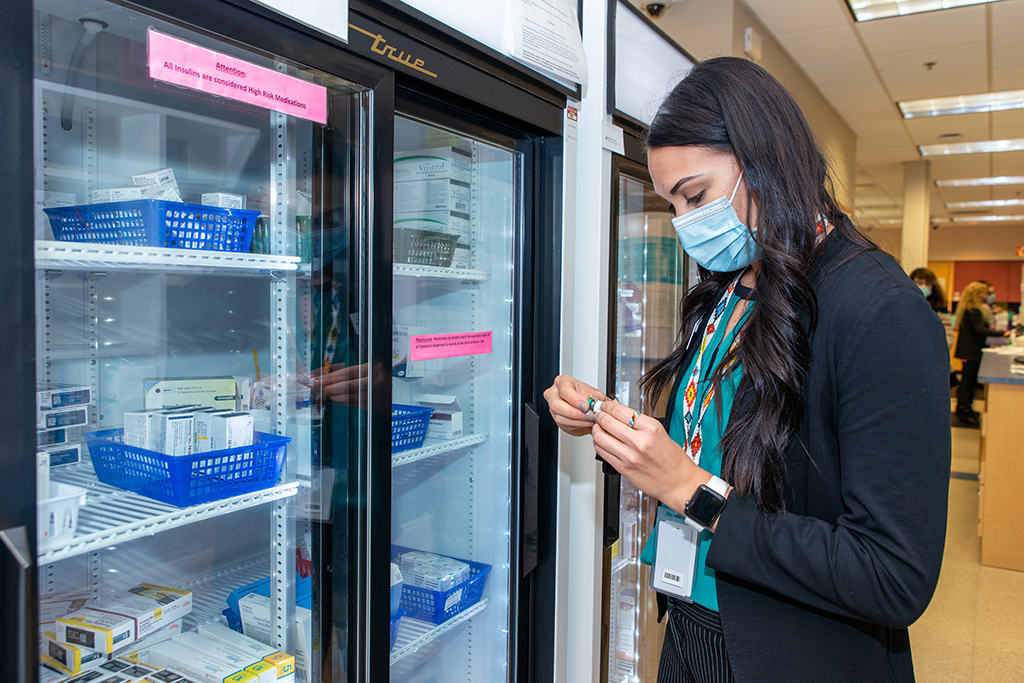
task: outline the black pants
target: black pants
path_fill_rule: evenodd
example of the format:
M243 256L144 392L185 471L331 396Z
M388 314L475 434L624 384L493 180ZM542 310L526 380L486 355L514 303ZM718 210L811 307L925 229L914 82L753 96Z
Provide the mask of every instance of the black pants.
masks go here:
M978 388L978 374L980 365L980 361L970 360L962 360L963 365L961 381L957 388L957 404L956 413L959 415L972 415L972 405L976 389Z
M719 614L696 604L670 598L669 602L667 630L659 664L657 683L733 683L733 678L726 651Z

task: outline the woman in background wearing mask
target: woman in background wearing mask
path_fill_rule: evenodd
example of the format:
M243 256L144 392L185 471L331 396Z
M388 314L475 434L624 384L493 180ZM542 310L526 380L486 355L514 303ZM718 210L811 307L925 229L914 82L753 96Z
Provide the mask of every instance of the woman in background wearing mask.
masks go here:
M910 277L918 287L932 308L937 313L948 313L947 304L945 296L941 286L938 282L934 273L929 268L917 268L911 272Z
M826 163L799 108L786 90L762 68L745 59L722 57L698 63L665 99L648 132L648 164L657 192L671 203L682 248L700 265L700 282L684 296L678 347L644 376L641 386L645 413L665 406L661 420L610 400L593 412L590 399L606 400L602 392L574 378L560 375L545 393L554 422L570 435L592 434L596 453L637 487L660 501L656 538L649 539L643 555L654 555L654 579L661 582L669 620L659 668L659 682L913 681L907 626L925 610L937 582L944 544L950 453L947 388L948 357L939 320L896 262L864 239L837 205ZM697 554L695 564L667 559L683 550Z
M975 392L979 385L977 379L983 350L987 336L1008 336L1010 332L992 328L991 323L987 320L985 308L989 296L994 303L994 288L990 294L991 285L981 281L975 281L965 287L957 307L955 317L959 331L954 355L963 362L962 376L957 389L957 400L956 415L960 421L976 426L979 424L979 417L972 407Z

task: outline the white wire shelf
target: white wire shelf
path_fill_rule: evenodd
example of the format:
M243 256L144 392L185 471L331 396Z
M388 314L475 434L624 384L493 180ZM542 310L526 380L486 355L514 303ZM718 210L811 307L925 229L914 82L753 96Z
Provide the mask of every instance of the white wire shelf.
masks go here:
M189 630L218 621L225 621L222 612L228 606L226 600L231 591L267 577L270 573L271 562L269 557L265 557L247 560L232 566L217 570L207 575L195 578L175 587L192 591L192 611L185 618L184 630Z
M464 623L486 608L488 600L484 599L462 612L441 624L437 625L407 617L403 617L399 623L395 644L390 656L390 662L392 666L404 658L414 653L427 644Z
M299 257L235 252L114 245L92 243L36 240L35 245L35 269L72 270L116 270L179 271L183 269L237 271L263 273L298 271L301 259Z
M446 268L405 263L395 263L393 272L396 277L419 277L479 282L487 281L490 277L489 273L482 271L468 269Z
M423 447L392 454L392 468L397 467L445 453L476 445L485 441L487 437L487 433L482 434L473 434L449 440L438 441L428 440Z
M63 545L41 551L38 555L39 564L49 563L129 540L144 537L199 521L296 495L300 485L298 481L251 493L184 508L180 508L101 483L97 479L90 463L82 462L51 470L51 480L87 489L87 504L79 509L78 523L74 537Z

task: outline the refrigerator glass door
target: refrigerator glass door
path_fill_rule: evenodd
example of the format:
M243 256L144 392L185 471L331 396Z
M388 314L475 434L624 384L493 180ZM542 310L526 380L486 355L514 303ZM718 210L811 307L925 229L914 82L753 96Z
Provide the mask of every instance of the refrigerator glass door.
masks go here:
M515 331L513 327L515 264L514 239L520 219L520 153L418 121L398 117L395 129L395 163L392 462L392 619L391 680L416 683L505 681L508 677L510 615L513 416Z
M638 387L639 380L651 367L672 351L679 326L679 305L688 280L685 268L687 261L676 236L666 202L657 196L649 180L620 174L617 180L616 231L612 233L618 258L615 266L616 300L614 319L614 362L612 390L619 401L653 415L653 409L642 402ZM649 568L639 562L640 552L653 524L654 501L631 485L625 477L614 477L620 487L619 538L610 549L610 570L604 600L608 608L606 679L609 683L652 682L656 680L663 630L658 626L655 594L649 587Z
M213 677L259 662L235 661L215 644L235 632L252 652L282 652L301 682L344 673L349 600L325 601L333 581L319 574L332 523L345 534L344 505L332 520L331 495L349 497L346 463L365 457L366 265L369 91L354 84L171 20L113 3L37 0L35 15L35 149L39 484L39 618L45 664L66 673L104 665L111 656L129 656L157 667L171 665L199 681L200 651L217 661ZM88 661L76 661L67 644L90 648ZM135 610L151 603L157 611L151 626Z

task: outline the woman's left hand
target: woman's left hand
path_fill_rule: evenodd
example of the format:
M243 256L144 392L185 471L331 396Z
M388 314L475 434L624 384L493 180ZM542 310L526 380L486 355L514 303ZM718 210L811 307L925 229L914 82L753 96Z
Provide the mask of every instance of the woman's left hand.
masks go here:
M613 400L603 404L592 433L595 449L604 460L638 489L656 498L674 510L682 512L686 502L699 485L708 481L712 475L697 466L671 438L657 419L639 413L631 428L628 423L634 414L634 410Z

